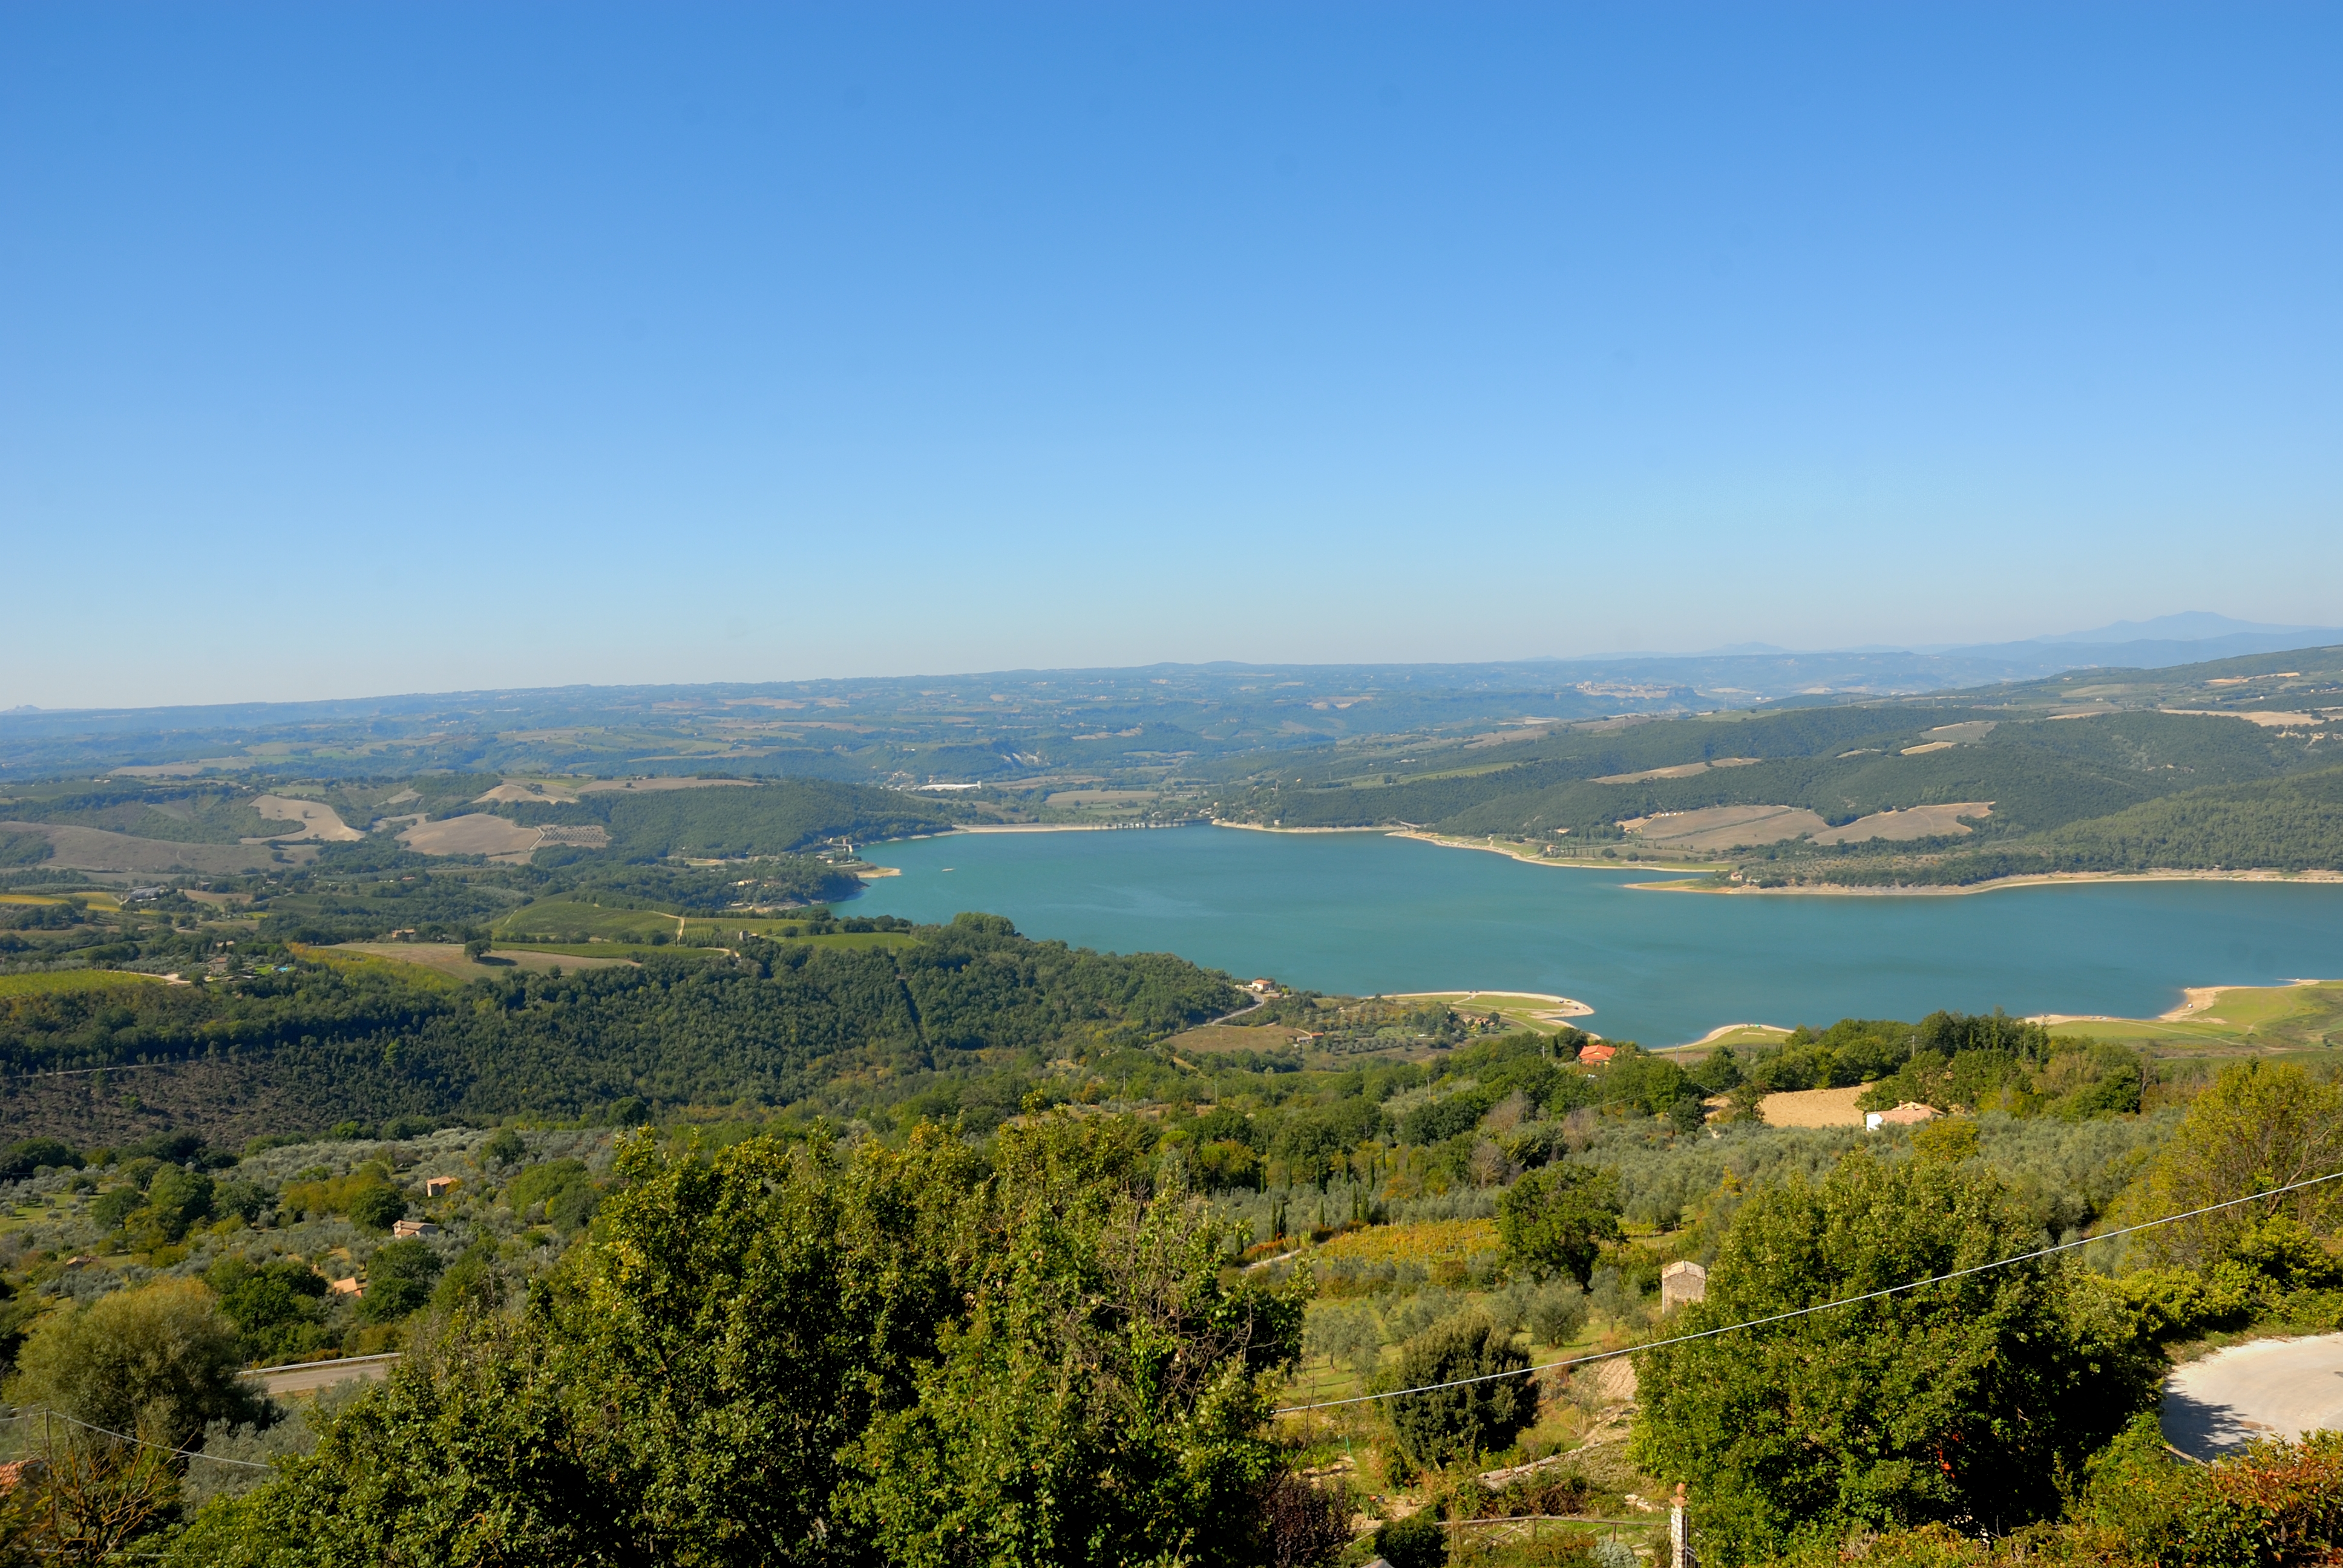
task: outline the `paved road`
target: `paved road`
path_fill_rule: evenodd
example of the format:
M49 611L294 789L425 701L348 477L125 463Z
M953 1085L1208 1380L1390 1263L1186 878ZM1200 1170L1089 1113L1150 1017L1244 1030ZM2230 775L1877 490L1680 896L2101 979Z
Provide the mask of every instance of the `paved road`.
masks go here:
M2260 1437L2294 1438L2309 1430L2343 1429L2343 1333L2312 1337L2260 1341L2227 1349L2178 1369L2167 1380L2159 1420L2167 1442L2188 1454L2207 1459Z
M336 1383L360 1379L379 1381L387 1378L398 1355L388 1354L262 1369L250 1374L262 1382L269 1395L276 1397L313 1393Z

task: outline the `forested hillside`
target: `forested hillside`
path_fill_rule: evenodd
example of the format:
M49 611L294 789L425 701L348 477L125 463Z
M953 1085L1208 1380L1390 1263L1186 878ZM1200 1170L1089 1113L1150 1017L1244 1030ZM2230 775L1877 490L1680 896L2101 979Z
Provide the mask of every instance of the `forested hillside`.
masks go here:
M1514 840L1549 854L1633 851L1663 842L1725 860L1753 881L1966 882L2025 871L2180 869L2343 869L2343 834L2318 776L2337 764L2343 724L2331 649L2285 656L2304 669L2263 670L2267 657L2167 672L2097 672L1989 692L1574 727L1531 739L1463 748L1415 748L1409 757L1337 752L1222 792L1213 809L1224 818L1286 827L1403 826ZM1932 817L1888 819L1925 806L1946 809Z
M116 1141L125 1130L204 1120L216 1140L400 1116L593 1115L737 1102L846 1115L909 1100L946 1117L963 1110L982 1128L1005 1116L1051 1059L1110 1055L1237 1006L1242 995L1223 978L1167 955L1114 957L1026 940L998 917L966 916L889 949L749 940L735 957L664 959L568 975L498 970L460 989L401 963L296 960L215 983L178 987L152 982L0 991L0 1114L23 1135L51 1131L79 1142ZM27 1074L63 1071L83 1076L28 1082Z
M933 797L816 779L796 779L777 783L638 792L622 789L584 793L568 803L499 803L495 810L529 826L569 828L601 825L610 837L606 856L636 863L669 858L733 859L787 854L833 841L869 841L942 830L954 820L950 810ZM588 856L574 850L541 852L547 864L568 863Z

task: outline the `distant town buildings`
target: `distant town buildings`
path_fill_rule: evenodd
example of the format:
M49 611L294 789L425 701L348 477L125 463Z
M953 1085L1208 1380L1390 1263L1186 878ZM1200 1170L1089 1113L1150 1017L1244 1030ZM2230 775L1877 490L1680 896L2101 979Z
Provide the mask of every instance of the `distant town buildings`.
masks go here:
M403 1219L394 1222L393 1229L394 1237L399 1239L410 1239L436 1235L441 1233L441 1228L429 1221Z
M1598 1042L1586 1045L1581 1049L1577 1060L1584 1063L1599 1065L1609 1062L1616 1054L1616 1046Z
M459 1179L453 1176L437 1176L426 1179L424 1185L426 1199L436 1199L454 1190L459 1184Z

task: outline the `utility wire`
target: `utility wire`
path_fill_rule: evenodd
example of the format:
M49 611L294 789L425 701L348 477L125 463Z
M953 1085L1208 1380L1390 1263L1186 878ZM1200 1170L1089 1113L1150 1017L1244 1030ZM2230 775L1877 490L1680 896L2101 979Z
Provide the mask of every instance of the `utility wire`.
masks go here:
M1273 1416L1385 1400L1492 1381L1525 1377L1540 1372L1604 1361L1671 1345L1694 1342L1878 1299L2006 1267L2238 1205L2268 1199L2343 1178L2343 1170L2331 1173L2178 1213L1928 1278L1759 1318L1615 1350L1566 1358L1513 1372L1491 1373L1426 1385L1279 1408L1270 1412Z
M212 1462L263 1470L270 1468L266 1463L233 1459L155 1442L88 1423L50 1408L41 1407L36 1413L124 1442L158 1449L185 1458L206 1460ZM16 1419L30 1420L33 1414L20 1412Z

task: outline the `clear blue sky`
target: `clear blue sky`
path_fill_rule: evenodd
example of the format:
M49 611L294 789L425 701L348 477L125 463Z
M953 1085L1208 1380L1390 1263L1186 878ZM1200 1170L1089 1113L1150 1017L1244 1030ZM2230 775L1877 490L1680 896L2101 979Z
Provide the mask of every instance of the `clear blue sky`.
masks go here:
M2026 636L2188 608L2333 625L2343 610L2343 5L20 5L0 7L0 707L298 697L578 681L730 679L1184 659L1454 659L1765 641L1805 647Z

